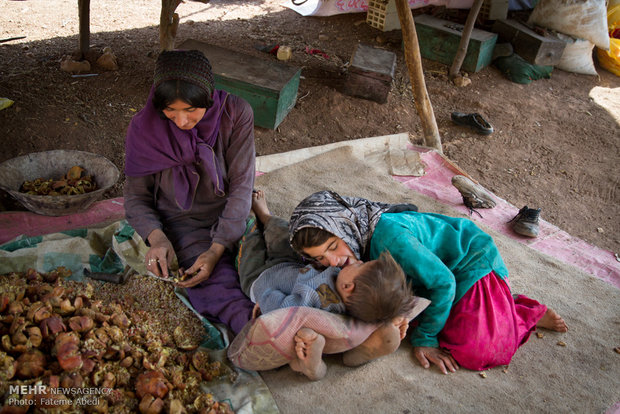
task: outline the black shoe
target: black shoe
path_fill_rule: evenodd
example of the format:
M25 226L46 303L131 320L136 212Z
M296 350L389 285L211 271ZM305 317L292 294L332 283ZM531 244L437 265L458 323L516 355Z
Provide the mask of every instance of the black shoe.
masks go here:
M536 209L531 209L526 206L520 209L517 215L511 219L508 223L513 223L512 227L515 232L522 235L530 237L537 237L539 234L539 218L541 210L540 208Z
M469 126L476 130L479 134L488 135L493 132L493 128L481 115L477 113L473 113L469 114L457 112L452 112L451 117L453 122L459 125L464 125Z

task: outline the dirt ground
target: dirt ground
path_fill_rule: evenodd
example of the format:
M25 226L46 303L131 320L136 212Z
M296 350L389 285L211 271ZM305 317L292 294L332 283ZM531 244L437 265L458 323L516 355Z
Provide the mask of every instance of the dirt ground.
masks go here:
M494 66L470 75L472 85L458 89L447 80L447 66L424 59L425 78L446 155L480 183L515 206L542 207L542 217L571 234L613 252L620 252L620 166L620 79L597 65L598 77L554 70L551 79L520 85L507 80ZM109 46L117 57L120 68L116 71L90 70L98 76L74 77L60 70L60 59L78 49L78 9L75 0L4 1L0 39L22 36L26 38L0 43L0 96L15 100L13 107L0 111L1 161L32 152L59 149L77 149L102 154L123 169L125 131L130 119L146 100L159 45L158 29L160 2L141 0L126 2L92 2L90 10L91 47L94 54ZM289 64L303 68L297 104L277 130L255 128L257 155L263 155L344 140L407 132L414 143L422 144L420 120L414 105L399 32L384 33L365 24L365 14L350 14L328 17L304 17L280 5L280 0L213 0L207 4L188 2L177 7L181 22L176 43L192 38L275 61L276 57L257 50L256 45L280 44L293 47L293 56ZM347 63L358 41L395 51L398 59L394 83L386 105L351 97L341 93ZM482 136L451 122L451 111L482 113L496 129L491 136ZM106 197L121 196L123 177ZM322 50L329 58L305 53L306 47ZM4 194L3 210L17 208ZM429 7L422 10L443 16L444 9Z

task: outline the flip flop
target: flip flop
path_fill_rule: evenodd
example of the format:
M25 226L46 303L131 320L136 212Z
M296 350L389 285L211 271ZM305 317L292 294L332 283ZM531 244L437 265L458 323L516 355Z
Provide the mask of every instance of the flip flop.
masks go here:
M476 130L479 134L488 135L493 132L493 128L481 115L477 113L473 113L469 114L457 112L452 112L451 117L453 122L459 125L464 125L469 126Z

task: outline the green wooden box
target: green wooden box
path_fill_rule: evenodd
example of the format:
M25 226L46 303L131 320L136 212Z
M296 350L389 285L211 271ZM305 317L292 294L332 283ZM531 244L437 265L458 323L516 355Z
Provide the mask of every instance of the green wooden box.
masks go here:
M415 27L422 57L431 60L451 65L457 52L464 25L426 15L414 16ZM492 55L497 39L497 34L474 28L471 35L466 56L460 69L469 72L477 72L491 63Z
M254 113L254 122L256 126L273 129L279 125L294 106L296 101L300 78L301 68L290 66L278 61L268 60L245 54L195 40L189 39L179 45L178 49L193 49L202 51L209 60L212 66L217 89L221 89L245 99L252 106Z

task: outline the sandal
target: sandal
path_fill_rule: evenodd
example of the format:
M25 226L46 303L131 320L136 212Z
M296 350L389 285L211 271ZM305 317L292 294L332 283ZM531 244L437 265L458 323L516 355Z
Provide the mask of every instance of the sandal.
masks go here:
M481 115L477 113L473 113L469 114L457 112L452 112L451 117L452 121L459 125L464 125L469 126L475 129L479 133L484 135L488 135L493 132L493 128Z

